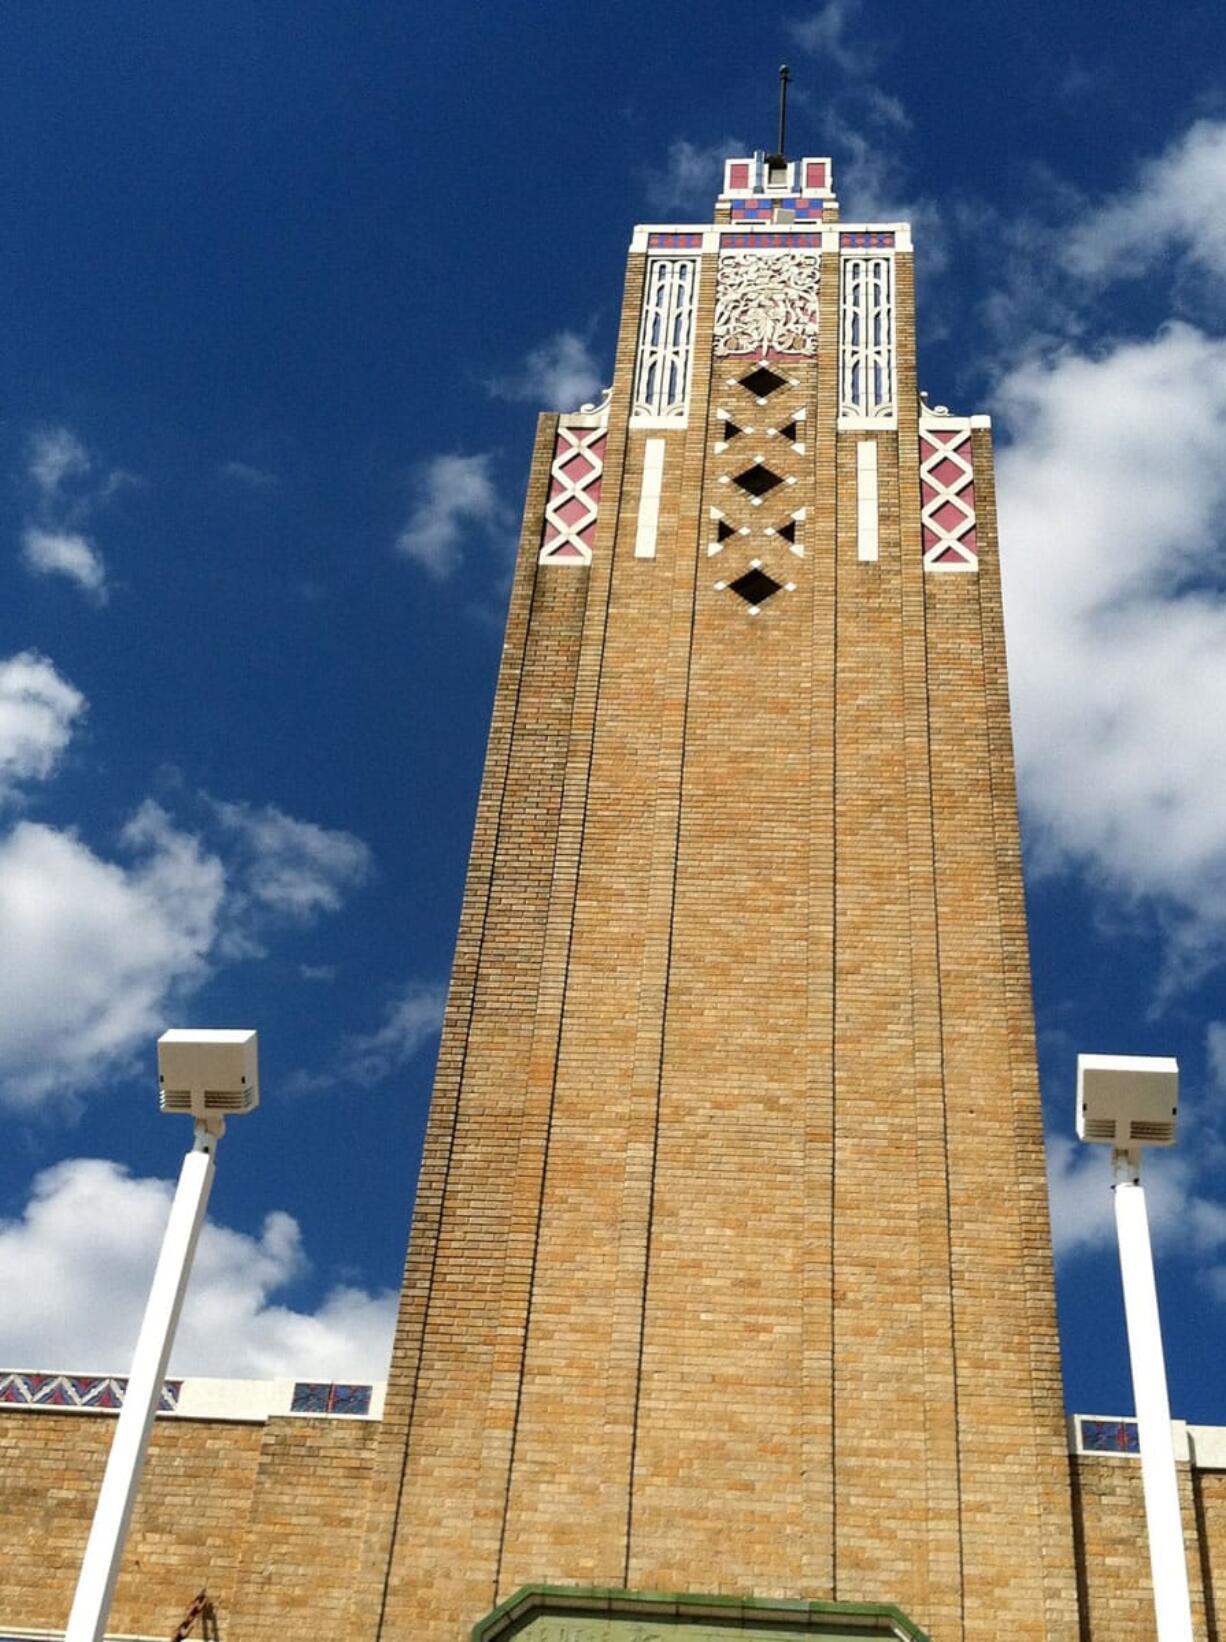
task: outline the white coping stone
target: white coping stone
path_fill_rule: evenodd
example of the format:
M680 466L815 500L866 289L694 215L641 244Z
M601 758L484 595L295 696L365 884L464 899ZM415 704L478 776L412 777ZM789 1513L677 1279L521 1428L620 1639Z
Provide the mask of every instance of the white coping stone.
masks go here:
M365 1415L313 1415L292 1411L293 1389L297 1381L289 1379L263 1380L244 1380L189 1378L183 1380L176 1412L162 1417L204 1419L262 1423L273 1417L315 1418L378 1419L382 1417L386 1389L386 1382L352 1382L371 1385L371 1411Z
M1196 1466L1201 1469L1226 1469L1226 1427L1194 1425L1187 1425L1186 1430L1192 1458Z

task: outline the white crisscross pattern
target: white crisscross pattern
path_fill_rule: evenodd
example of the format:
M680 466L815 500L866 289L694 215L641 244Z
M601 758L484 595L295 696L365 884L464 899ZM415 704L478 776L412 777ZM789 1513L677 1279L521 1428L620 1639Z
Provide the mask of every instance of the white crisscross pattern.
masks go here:
M978 555L971 425L969 419L944 418L938 423L934 421L921 424L919 436L923 565L929 571L975 571L978 567Z
M594 426L569 426L570 418L562 418L558 428L550 474L550 489L545 508L545 524L539 560L544 564L586 565L591 564L603 470L606 430L604 422Z

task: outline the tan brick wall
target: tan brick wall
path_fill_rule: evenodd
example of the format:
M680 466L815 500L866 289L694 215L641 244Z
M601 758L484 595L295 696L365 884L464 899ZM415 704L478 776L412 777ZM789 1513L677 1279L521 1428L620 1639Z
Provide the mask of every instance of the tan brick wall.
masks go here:
M821 353L794 371L809 416L804 457L778 457L799 483L753 514L718 477L765 446L758 434L715 456L714 406L740 394L709 350L715 259L705 259L688 429L668 441L657 558L633 558L644 434L625 427L639 295L633 258L616 376L599 545L591 571L536 571L540 500L529 505L504 675L483 807L511 790L531 756L517 714L531 691L537 713L565 687L541 627L574 637L573 713L548 776L531 765L540 832L499 840L471 879L461 954L484 940L482 964L495 964L503 920L539 942L539 988L529 962L500 979L463 1031L488 1033L488 1059L468 1058L457 1082L449 1027L434 1122L450 1150L439 1242L422 1219L416 1261L432 1263L430 1311L409 1444L389 1425L385 1451L405 1464L381 1636L450 1638L522 1582L536 1580L896 1601L939 1639L1074 1636L1076 1607L987 448L981 440L983 572L927 579L921 569L910 258L898 257L900 427L879 440L882 553L872 566L855 553L855 433L835 435L836 257L825 270ZM707 558L710 505L758 523L809 506L803 563L756 535ZM753 617L719 582L753 556L796 585ZM547 906L522 890L539 849L549 861ZM579 608L547 604L542 584L565 578ZM409 1397L411 1354L399 1356L392 1406ZM750 413L759 427L779 421L769 404Z
M169 1636L201 1587L208 1586L226 1642L264 1635L270 1595L275 1614L338 1615L347 1606L364 1526L372 1422L276 1418L265 1425L166 1419L156 1421L111 1617L112 1632ZM56 1629L66 1622L115 1421L92 1413L0 1412L0 1541L5 1548L0 1584L0 1623Z
M1078 1580L1082 1603L1081 1642L1156 1642L1140 1463L1108 1456L1080 1455L1071 1463L1072 1489L1077 1538ZM1212 1613L1213 1567L1226 1576L1226 1520L1221 1513L1226 1501L1226 1478L1220 1473L1202 1473L1194 1477L1189 1465L1178 1466L1181 1513L1184 1525L1195 1642L1220 1642L1215 1620L1211 1628L1206 1610L1206 1589L1210 1591ZM1208 1531L1202 1541L1199 1531L1202 1521Z

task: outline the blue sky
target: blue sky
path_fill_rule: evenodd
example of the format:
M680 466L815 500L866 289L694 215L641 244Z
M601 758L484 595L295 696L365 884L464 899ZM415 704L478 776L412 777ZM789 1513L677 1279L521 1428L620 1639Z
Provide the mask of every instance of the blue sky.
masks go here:
M414 7L126 0L125 5L10 5L0 20L3 372L0 376L0 1067L0 1360L12 1367L122 1368L184 1133L155 1115L151 1042L165 1024L256 1024L261 1031L265 1105L227 1137L177 1363L186 1372L378 1376L385 1361L499 647L510 559L535 412L587 399L609 371L628 233L634 221L707 219L723 155L771 143L778 62L793 65L792 151L830 154L845 215L913 220L920 268L921 377L934 402L995 415L1038 1016L1052 1152L1069 1404L1102 1413L1131 1406L1103 1158L1079 1159L1068 1144L1076 1050L1179 1054L1184 1070L1185 1146L1151 1171L1173 1405L1187 1419L1226 1422L1219 1362L1226 1329L1226 970L1226 611L1222 603L1226 500L1226 20L1217 4L928 8L847 1L749 15L743 5Z

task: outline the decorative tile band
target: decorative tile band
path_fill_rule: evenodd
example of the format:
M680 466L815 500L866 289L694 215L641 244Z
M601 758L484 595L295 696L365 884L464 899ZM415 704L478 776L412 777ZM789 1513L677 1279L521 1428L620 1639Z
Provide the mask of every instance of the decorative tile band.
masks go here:
M890 231L852 231L841 233L839 237L840 247L844 249L892 249L895 244L895 234Z
M1134 1419L1093 1419L1078 1415L1082 1451L1087 1452L1104 1452L1120 1454L1140 1454L1138 1425Z
M730 203L730 216L733 221L771 221L777 208L793 211L798 220L818 221L822 219L824 202L820 199L804 198L796 196L760 196L752 199L733 199Z
M122 1407L128 1382L126 1377L106 1376L77 1376L61 1374L8 1372L0 1375L0 1405L31 1408L72 1409L116 1412ZM177 1408L182 1381L164 1381L158 1407L160 1412L174 1412Z
M372 1390L371 1384L357 1384L297 1382L294 1386L291 1404L291 1413L366 1416L370 1410Z
M737 249L747 250L792 249L821 250L820 236L810 233L784 232L725 232L720 235L720 250Z
M698 232L652 232L648 238L648 246L652 249L702 250L703 235Z

